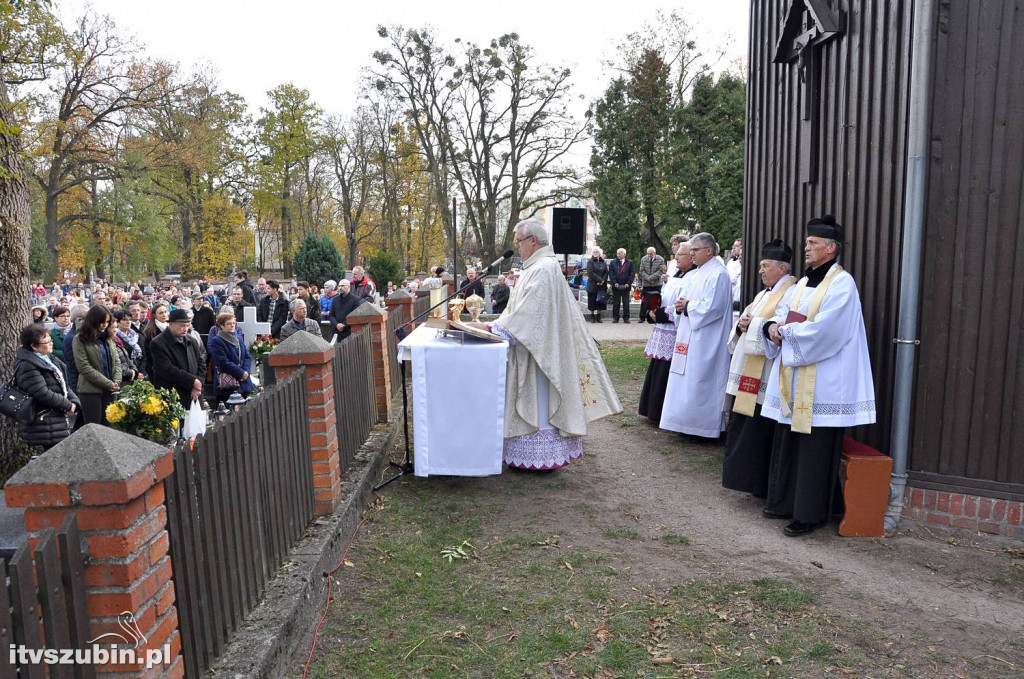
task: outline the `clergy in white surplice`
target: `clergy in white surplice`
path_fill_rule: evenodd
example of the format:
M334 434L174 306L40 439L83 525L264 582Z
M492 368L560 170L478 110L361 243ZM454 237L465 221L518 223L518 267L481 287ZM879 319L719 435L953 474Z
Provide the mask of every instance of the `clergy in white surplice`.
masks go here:
M722 481L723 487L750 493L759 498L766 498L775 422L761 416L761 409L773 362L766 357L766 343L770 343L763 335L762 326L772 319L783 297L794 282L791 272L793 250L782 239L775 239L762 247L758 273L764 287L743 311L733 328L728 347L732 354L727 391L734 399L728 425Z
M567 283L550 244L549 235L542 221L530 219L515 225L515 243L524 262L506 309L489 328L510 342L506 375L504 460L509 467L537 470L548 470L564 466L581 455L588 422L623 411L594 341L587 329L582 312Z
M772 455L765 514L793 520L783 531L790 536L805 535L830 519L838 483L838 471L844 428L876 422L875 398L861 303L854 278L839 265L845 229L830 215L808 221L804 252L806 268L805 275L788 291L771 322L763 325L763 336L771 341L766 346L769 357L778 357L767 386L762 415L777 422Z
M723 263L716 256L719 247L710 233L700 233L690 238L691 254L697 269L685 278L684 289L675 305L677 315L677 333L660 425L661 428L690 435L718 439L723 431L725 391L728 377L729 356L727 344L732 325L732 291L730 277Z

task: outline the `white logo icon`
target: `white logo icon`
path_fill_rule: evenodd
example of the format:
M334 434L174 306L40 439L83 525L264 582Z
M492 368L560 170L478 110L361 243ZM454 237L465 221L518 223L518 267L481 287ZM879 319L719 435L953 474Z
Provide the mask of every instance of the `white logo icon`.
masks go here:
M95 638L86 643L93 644L102 639L109 637L120 640L120 642L113 641L107 642L113 645L120 643L126 645L132 645L134 642L133 648L136 649L142 644L147 642L145 635L140 631L133 612L124 611L118 618L119 626L124 630L125 635L115 632L106 633Z

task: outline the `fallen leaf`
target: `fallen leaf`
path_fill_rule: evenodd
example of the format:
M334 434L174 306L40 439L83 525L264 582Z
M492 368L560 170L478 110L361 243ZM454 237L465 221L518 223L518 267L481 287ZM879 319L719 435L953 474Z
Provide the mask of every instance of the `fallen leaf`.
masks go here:
M823 566L820 562L816 561L811 561L811 564L816 567L823 570Z
M350 568L354 567L355 564L351 561L347 559L343 561L343 565Z

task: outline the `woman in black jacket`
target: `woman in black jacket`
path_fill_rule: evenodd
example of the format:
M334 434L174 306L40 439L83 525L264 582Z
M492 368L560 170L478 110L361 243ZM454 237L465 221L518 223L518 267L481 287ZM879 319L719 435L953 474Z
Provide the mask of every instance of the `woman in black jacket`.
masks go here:
M48 330L42 324L31 324L21 331L20 338L22 346L18 349L14 361L15 383L19 389L33 398L35 417L30 423L21 425L21 435L26 444L49 449L68 436L81 408L81 401L67 383L66 369L62 361L52 356L53 341Z
M601 322L600 313L606 308L607 298L608 264L603 258L600 248L595 247L592 256L587 265L587 302L591 317L591 322ZM597 299L599 292L604 292L604 301L599 303Z

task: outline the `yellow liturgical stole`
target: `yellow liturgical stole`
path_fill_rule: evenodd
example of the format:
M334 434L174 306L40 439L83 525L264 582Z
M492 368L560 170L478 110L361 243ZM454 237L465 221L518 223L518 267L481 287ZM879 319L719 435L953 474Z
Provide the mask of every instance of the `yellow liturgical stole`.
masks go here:
M784 417L792 417L791 430L797 433L810 434L812 426L812 416L817 370L817 363L806 366L784 367L781 355L779 361L779 386L781 398L781 411ZM835 263L815 291L806 318L807 322L814 321L826 292L842 268L839 264ZM791 308L792 312L796 310L807 285L809 279L805 276L798 282ZM796 393L791 405L791 387L794 371L796 371Z
M766 359L765 355L748 355L745 360L733 407L734 412L752 417L754 414L761 383L761 379ZM757 315L758 318L767 319L774 316L778 305L785 293L793 284L793 279L791 278L777 288L768 298Z

